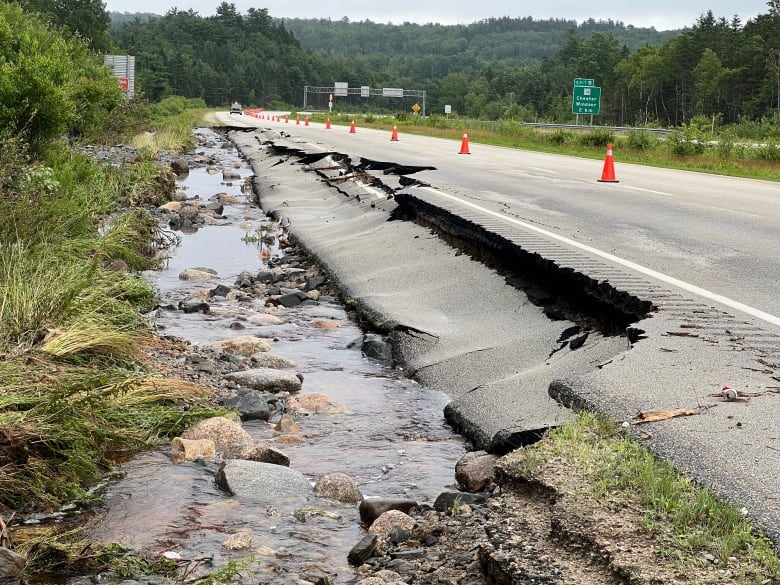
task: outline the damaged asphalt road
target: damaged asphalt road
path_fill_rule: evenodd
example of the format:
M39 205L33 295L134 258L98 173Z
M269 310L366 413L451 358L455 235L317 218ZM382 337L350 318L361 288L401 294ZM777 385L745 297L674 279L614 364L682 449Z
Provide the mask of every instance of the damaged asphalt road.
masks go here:
M295 238L316 256L369 327L393 338L396 361L414 378L452 398L445 412L448 421L478 448L501 453L535 440L544 430L572 418L572 409L591 408L628 424L641 412L663 409L693 409L697 414L642 426L641 440L651 449L747 512L776 543L780 538L780 438L776 430L780 404L774 391L780 384L780 338L758 326L658 284L512 225L504 225L436 192L434 168L362 159L355 153L336 152L272 132L231 132L231 137L253 168L260 206L267 212L289 218ZM747 401L725 402L713 395L725 383L735 383L752 397Z

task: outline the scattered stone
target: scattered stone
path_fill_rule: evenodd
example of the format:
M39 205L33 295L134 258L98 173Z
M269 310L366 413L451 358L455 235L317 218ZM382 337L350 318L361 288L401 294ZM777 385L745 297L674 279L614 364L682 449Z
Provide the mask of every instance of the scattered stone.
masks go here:
M222 547L228 550L240 550L250 548L252 545L251 531L245 530L232 535L222 543Z
M361 346L361 350L365 356L386 363L392 363L392 351L391 347L384 339L381 335L373 333L368 333L364 335L363 341Z
M494 482L496 473L496 463L498 459L497 455L489 454L484 451L472 451L464 455L458 462L455 467L455 478L461 488L469 492L478 492Z
M312 488L308 479L298 471L283 466L260 462L244 460L229 459L220 466L216 476L216 482L218 486L229 494L256 500L272 502L281 499L287 501L298 498L305 498L312 495Z
M347 557L349 562L354 565L361 565L372 556L376 549L378 542L378 537L374 534L368 534L350 550Z
M180 280L193 281L207 281L215 278L219 275L214 271L209 269L197 268L189 268L181 272L178 276Z
M219 216L221 217L224 211L224 204L217 201L207 203L204 207L203 210L210 213L210 215L215 216Z
M210 290L208 294L209 298L218 297L216 296L225 297L231 292L231 288L221 284Z
M227 408L237 410L242 421L255 420L259 420L268 421L272 414L276 412L276 398L274 394L263 393L250 389L241 388L237 390L235 394L220 399L219 403Z
M303 410L316 411L318 405L331 401L331 398L325 394L321 393L308 393L293 397L288 398L287 403L287 408L294 411Z
M228 169L224 169L222 175L223 181L238 180L241 178L240 173L234 170Z
M181 209L182 203L181 201L172 201L162 204L157 208L162 211L166 211L176 213Z
M317 275L306 278L304 289L307 292L318 289L324 285L326 281L325 277L321 275Z
M320 478L315 485L314 490L314 495L320 497L333 499L345 503L357 503L362 500L362 496L354 479L343 473L335 472L324 475Z
M171 168L176 175L180 177L188 174L190 170L189 161L185 158L181 157L177 157L172 159L170 163Z
M216 446L213 440L207 439L185 439L181 437L175 437L171 443L171 457L173 462L177 464L187 461L193 461L197 459L214 459L216 456Z
M336 329L340 327L340 324L332 320L322 319L324 320L318 320L313 322L312 327L316 329Z
M276 301L279 305L289 308L297 306L307 301L312 301L311 297L302 291L297 291L281 295Z
M269 351L271 348L270 344L264 339L250 335L245 335L212 343L211 346L221 350L225 352L239 355L249 357L256 353Z
M253 278L253 281L261 283L268 284L274 283L277 279L276 273L272 270L259 270Z
M315 414L330 415L339 415L347 413L347 409L345 405L341 403L330 401L325 402L318 403L315 409Z
M185 439L208 439L213 441L216 449L222 452L225 458L233 458L240 457L241 453L250 445L255 444L252 436L238 423L223 417L214 417L200 421L180 435Z
M267 313L257 313L249 316L247 319L250 322L256 325L266 326L271 325L279 325L284 324L284 321L280 318L274 315Z
M259 441L254 444L246 447L241 453L239 459L261 462L289 467L290 463L289 457L282 452L276 449L269 444L263 441Z
M296 434L300 432L300 427L290 415L284 414L280 419L276 425L274 426L274 430L280 433L285 434Z
M402 511L393 509L383 513L372 523L368 530L368 533L375 534L382 540L388 539L394 528L399 527L404 530L410 530L414 527L415 521L414 519Z
M194 223L198 220L200 213L199 207L197 205L187 204L183 204L179 210L179 215L182 220L189 222Z
M283 357L267 352L261 352L251 356L252 363L258 367L277 369L292 369L296 367L296 363Z
M300 391L302 384L300 379L296 374L289 371L270 368L255 368L231 373L225 375L225 379L234 383L263 392L271 392L273 393L284 392L294 393Z
M389 498L367 497L360 503L359 510L362 522L369 526L379 517L384 513L390 510L397 510L408 514L418 506L417 502L413 500L404 498Z
M463 492L442 492L436 499L433 506L436 511L445 513L449 513L461 506L466 505L480 505L485 503L488 499L487 494L475 494Z
M189 297L179 302L178 309L188 314L199 313L208 314L210 311L210 305L202 300L195 297Z
M0 578L7 579L15 579L19 578L26 564L26 559L21 555L4 547L0 547Z

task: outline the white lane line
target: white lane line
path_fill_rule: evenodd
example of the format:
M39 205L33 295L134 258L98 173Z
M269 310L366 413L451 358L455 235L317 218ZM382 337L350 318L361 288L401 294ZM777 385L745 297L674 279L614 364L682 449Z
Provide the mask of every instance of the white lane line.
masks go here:
M528 169L533 170L534 170L550 174L560 174L556 171L537 167L527 167Z
M664 196L669 197L673 197L674 195L670 193L645 188L630 186L627 185L623 187L630 190L635 190L637 191L650 193Z
M513 218L451 195L429 187L418 187L421 189L479 211L485 214L519 226L588 253L605 259L660 281L726 306L749 315L755 318L780 327L780 317L765 312L737 301L638 264L546 230L526 222Z
M776 218L726 207L708 204L696 203L688 203L686 204L707 209L713 209L729 213L740 215L757 219L768 220L772 221ZM625 186L626 189L649 193L663 196L669 198L675 198L674 194L644 188L629 186Z

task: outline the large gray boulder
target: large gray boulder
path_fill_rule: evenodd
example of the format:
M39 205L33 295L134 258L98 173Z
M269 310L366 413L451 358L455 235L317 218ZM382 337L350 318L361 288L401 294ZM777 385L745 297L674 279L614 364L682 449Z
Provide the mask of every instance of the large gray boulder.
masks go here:
M281 370L270 368L254 368L226 374L225 379L238 385L256 390L260 392L269 392L273 393L284 392L290 392L292 393L300 391L302 384L300 378L294 373L288 370Z
M239 460L226 460L220 467L216 477L216 482L219 487L229 494L254 500L271 502L281 499L289 500L294 499L304 499L310 497L313 491L310 481L301 473L288 467L255 461Z

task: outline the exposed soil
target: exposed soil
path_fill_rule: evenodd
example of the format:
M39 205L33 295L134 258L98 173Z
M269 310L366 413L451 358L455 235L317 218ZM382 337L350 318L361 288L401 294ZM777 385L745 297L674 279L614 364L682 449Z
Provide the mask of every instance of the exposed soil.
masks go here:
M369 560L360 571L366 578L392 569L404 583L471 585L481 583L504 585L527 584L572 584L583 585L642 584L653 585L668 584L775 583L772 579L746 575L740 559L732 557L726 566L719 564L714 555L707 553L683 564L664 554L656 539L644 525L641 510L611 501L594 501L583 498L579 474L563 461L549 460L543 470L529 480L521 470L523 453L519 451L499 459L497 485L486 505L458 505L443 512L427 510L416 515L417 523L408 540L398 544L382 543L380 555Z

